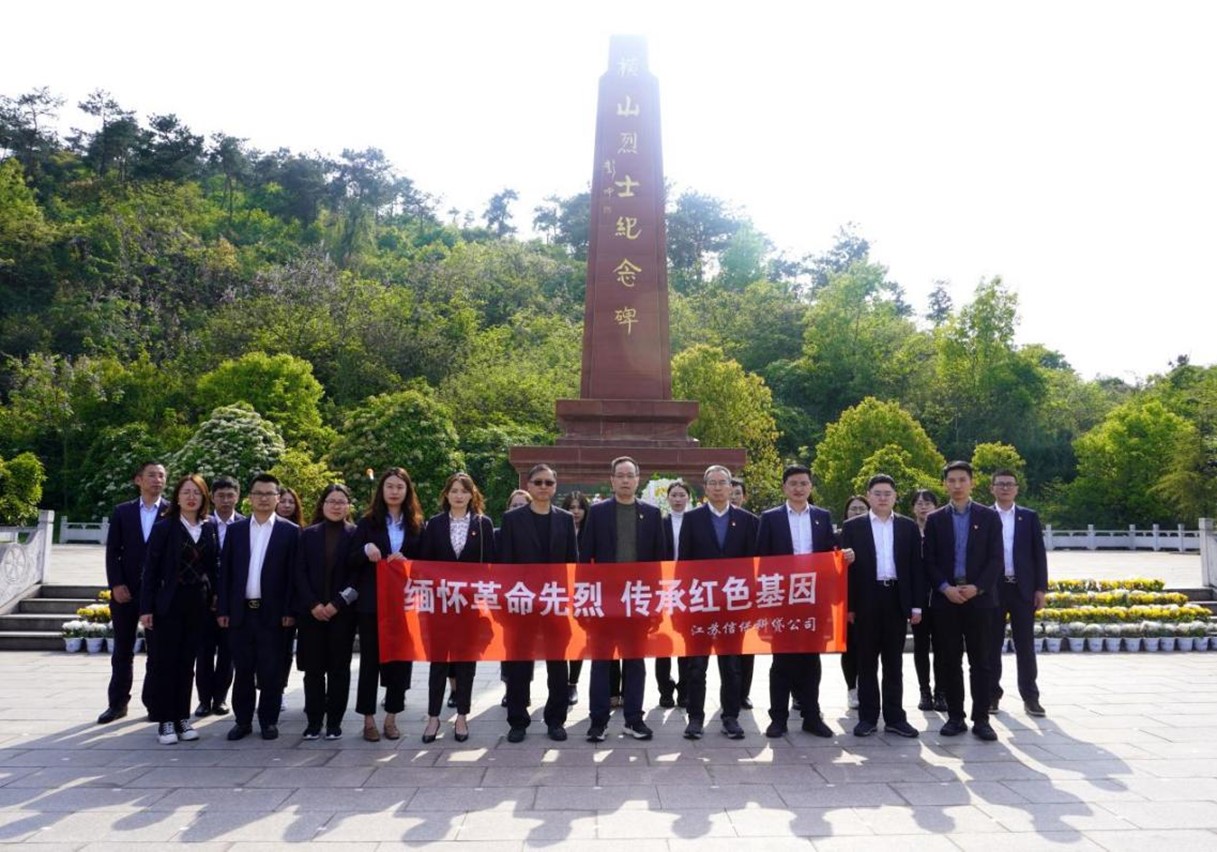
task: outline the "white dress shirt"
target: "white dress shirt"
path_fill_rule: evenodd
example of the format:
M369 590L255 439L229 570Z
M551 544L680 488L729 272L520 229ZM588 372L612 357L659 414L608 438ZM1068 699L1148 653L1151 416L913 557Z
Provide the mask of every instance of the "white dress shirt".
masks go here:
M1016 521L1016 507L1014 503L1008 510L1004 510L995 504L994 508L999 515L1002 525L1004 574L1007 578L1015 575L1013 551L1014 547L1014 537Z
M161 512L161 507L159 499L150 506L147 505L141 500L139 505L142 536L145 543L149 539L152 527L157 519Z
M250 559L245 591L245 599L258 599L262 598L261 574L264 561L276 518L276 513L272 511L267 521L263 524L259 524L254 517L250 517Z
M897 579L896 565L894 559L894 516L890 514L885 520L880 518L871 510L869 514L876 555L876 579L880 581Z
M812 552L813 540L811 518L811 504L806 505L801 513L796 511L787 500L786 506L792 544L793 554L798 555L808 554Z

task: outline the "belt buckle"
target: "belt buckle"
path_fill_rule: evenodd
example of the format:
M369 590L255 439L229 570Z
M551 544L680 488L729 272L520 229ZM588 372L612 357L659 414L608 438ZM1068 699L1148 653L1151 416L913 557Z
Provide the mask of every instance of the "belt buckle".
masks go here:
M261 599L246 599L246 605L248 609L255 610L259 609L261 606Z
M1017 577L1011 575L1011 576L1004 576L1004 582L1008 584L1017 584Z
M954 585L958 587L968 585L968 581L966 577L958 577L953 579Z
M896 580L890 579L885 579L877 581L884 587L891 587L896 584Z

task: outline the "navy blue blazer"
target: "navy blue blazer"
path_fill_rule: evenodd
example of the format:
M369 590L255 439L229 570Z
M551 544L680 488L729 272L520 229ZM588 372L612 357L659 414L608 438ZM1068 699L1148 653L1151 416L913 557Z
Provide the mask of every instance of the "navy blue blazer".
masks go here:
M592 505L585 518L580 550L582 562L614 563L619 561L616 551L616 512L618 503L614 497ZM631 505L637 513L637 560L641 562L662 561L665 557L665 546L661 511L656 507L639 500Z
M841 536L842 547L854 549L855 557L848 570L848 608L850 612L868 614L873 611L878 600L877 571L877 554L869 513L849 519L843 526ZM897 588L902 610L906 618L910 618L914 606L920 607L925 597L921 550L921 533L915 521L896 513L893 517L893 554L896 570Z
M758 517L747 511L731 505L728 509L728 529L723 546L719 546L713 525L712 510L707 503L686 512L684 516L677 548L679 561L752 557L756 552Z
M348 555L348 566L354 574L358 596L356 611L365 614L374 614L377 609L376 573L377 563L369 561L364 551L365 544L371 543L376 545L384 558L392 553L387 526L383 523L377 523L372 517L364 516L358 521L351 543L351 549ZM409 559L417 558L422 533L426 531L425 526L413 535L407 524L402 547L402 555Z
M482 514L470 515L470 524L465 546L458 557L452 546L450 516L446 511L429 518L421 538L417 558L421 560L474 563L487 563L495 561L495 551L493 523L488 516Z
M572 563L579 561L581 537L576 531L573 515L568 511L551 505L550 541L544 546L538 537L531 506L526 504L504 514L499 532L497 560L506 564L534 564L555 562Z
M348 557L356 528L353 523L345 522L332 566L329 587L325 586L325 560L326 522L322 521L307 527L301 531L296 550L293 602L299 617L311 617L311 610L318 604L332 604L340 611L348 606L346 599L341 594L343 590L353 587L355 578L349 566Z
M292 522L276 516L261 569L261 609L264 617L277 621L284 617L295 617L291 603L295 582L296 555L300 529ZM251 555L250 540L251 518L229 525L222 550L217 611L217 616L230 618L230 627L240 626L248 610L245 605L245 591Z
M783 503L762 513L759 520L756 555L760 556L793 555L793 544L787 514L787 505ZM838 544L829 511L810 504L812 540L812 552L826 552L834 550Z
M147 545L139 595L140 615L151 614L158 618L167 616L178 585L178 573L181 551L188 534L178 517L165 517L154 523ZM220 546L216 524L209 519L203 522L199 543L204 547L199 571L206 579L210 590L207 602L210 607L210 597L217 589L220 555Z
M1013 545L1013 556L1014 570L1017 581L1016 587L1021 597L1028 603L1033 602L1035 591L1047 592L1048 574L1046 552L1041 524L1037 512L1015 504L1015 529ZM1004 575L1004 553L1003 555L1002 575Z
M677 557L677 547L678 543L675 539L673 524L670 514L663 517L663 529L665 545L665 560L675 560Z
M997 607L996 586L1004 572L1004 565L1001 521L996 512L991 509L973 501L969 513L969 528L965 562L967 582L977 587L979 595L971 601L979 608ZM951 503L947 504L927 516L923 546L923 557L927 579L934 593L933 601L942 606L948 604L939 590L943 584L954 585L954 532Z
M136 499L117 504L112 514L106 542L106 566L107 584L112 588L126 584L133 598L137 599L140 593L142 572L146 549L140 517L140 497ZM158 501L158 518L169 506L168 501L161 497Z

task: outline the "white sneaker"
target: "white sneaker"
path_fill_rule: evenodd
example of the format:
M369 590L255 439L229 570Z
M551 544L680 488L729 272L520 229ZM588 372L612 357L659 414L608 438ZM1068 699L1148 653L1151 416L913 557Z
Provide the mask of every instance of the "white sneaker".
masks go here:
M858 709L860 705L857 688L848 690L847 703L849 709Z
M199 739L199 733L193 727L189 719L184 719L175 724L176 732L180 741L195 741Z
M179 739L173 722L161 722L158 727L158 742L163 745L174 744L178 743Z

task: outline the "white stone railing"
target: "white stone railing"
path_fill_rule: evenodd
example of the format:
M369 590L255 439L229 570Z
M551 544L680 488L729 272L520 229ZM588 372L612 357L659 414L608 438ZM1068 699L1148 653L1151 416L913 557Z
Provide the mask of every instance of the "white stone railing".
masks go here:
M65 516L60 526L59 535L59 543L79 542L104 544L107 538L109 526L109 518L92 522L72 522Z
M1196 530L1187 530L1181 523L1175 530L1163 529L1156 525L1148 529L1138 528L1131 524L1126 530L1098 530L1091 524L1084 530L1057 530L1048 524L1044 530L1045 545L1048 550L1061 549L1076 549L1097 550L1102 549L1198 552L1201 547L1201 533Z
M32 588L42 582L49 564L54 524L54 511L43 510L39 512L38 526L33 528L0 527L0 613L6 612Z

